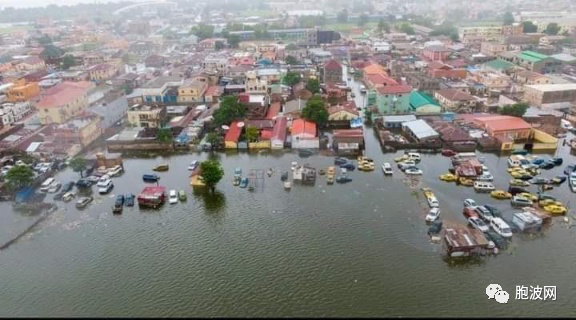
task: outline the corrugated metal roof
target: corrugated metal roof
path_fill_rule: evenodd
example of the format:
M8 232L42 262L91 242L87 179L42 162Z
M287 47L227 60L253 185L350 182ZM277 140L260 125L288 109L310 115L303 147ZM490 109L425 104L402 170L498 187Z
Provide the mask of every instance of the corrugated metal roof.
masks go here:
M437 132L425 121L421 119L417 120L403 123L403 127L405 127L409 129L416 137L419 140L432 137L439 136L438 132Z

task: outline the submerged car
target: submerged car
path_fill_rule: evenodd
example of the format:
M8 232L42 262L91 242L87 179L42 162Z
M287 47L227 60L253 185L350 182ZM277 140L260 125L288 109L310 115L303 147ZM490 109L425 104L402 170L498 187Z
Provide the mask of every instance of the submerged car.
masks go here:
M439 208L435 207L436 208L432 208L426 216L425 219L428 222L432 222L438 219L440 215L440 211L441 212Z
M467 208L471 207L475 207L476 205L476 204L475 200L468 198L469 199L465 199L463 203L463 206Z
M480 219L475 217L469 217L468 220L469 224L474 228L482 232L486 232L489 230L489 226Z
M419 169L415 167L412 167L405 170L404 173L408 175L421 175L423 174L422 170Z
M521 196L514 196L511 200L511 205L515 207L530 207L533 205L532 200L529 199Z

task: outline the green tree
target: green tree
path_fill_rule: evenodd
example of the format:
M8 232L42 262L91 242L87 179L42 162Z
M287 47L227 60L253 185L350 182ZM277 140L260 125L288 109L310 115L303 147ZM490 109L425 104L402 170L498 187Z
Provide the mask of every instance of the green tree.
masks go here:
M505 12L503 16L503 21L504 25L511 25L513 24L515 20L514 17L511 12Z
M44 47L44 50L40 53L40 57L44 60L50 59L59 58L63 55L64 55L64 51L62 49L51 44L49 44Z
M561 29L561 27L557 24L559 23L551 22L553 23L549 23L544 31L547 35L557 35Z
M74 172L79 172L81 177L83 177L83 171L86 169L87 163L85 159L80 157L74 157L74 158L70 160L69 166L71 167Z
M290 86L293 86L301 81L301 77L299 73L298 72L294 72L290 71L292 72L287 72L285 76L283 78L283 83Z
M379 20L377 28L379 33L382 34L384 33L389 34L390 32L390 25L382 19Z
M156 135L156 140L160 141L161 142L168 142L172 140L172 132L170 128L159 128Z
M71 67L75 65L75 60L73 56L71 55L65 55L62 60L62 69L67 70Z
M372 124L372 110L370 108L366 108L364 112L365 121L364 119L365 124L369 125Z
M214 31L214 26L201 23L191 29L191 33L195 35L201 40L213 37Z
M518 117L522 117L525 113L528 108L529 108L529 104L525 103L516 103L518 104L509 105L505 106L499 110L500 114L504 115L508 115Z
M287 57L286 55L285 61L287 64L292 65L298 64L298 60L293 56L292 55L288 55Z
M218 50L216 51L224 49L225 46L223 42L221 41L216 41L215 44L215 50Z
M232 121L243 118L246 112L246 107L238 101L238 99L234 96L226 96L222 100L218 109L214 112L213 116L214 120L213 121L216 126L227 125L231 123Z
M206 186L213 192L215 191L215 188L218 182L222 179L224 175L224 171L221 166L219 162L212 160L207 160L202 162L200 166L201 170L201 176Z
M32 184L34 177L34 171L30 167L26 165L22 166L17 165L13 167L6 173L5 180L9 189L14 190L18 190L24 187L30 186Z
M206 135L206 142L210 144L212 149L219 149L223 143L223 137L219 134L215 132L211 132Z
M238 48L241 41L241 39L239 35L233 34L232 35L228 35L227 40L228 40L228 44L233 48Z
M48 35L45 34L41 37L37 39L38 43L42 46L45 46L49 44L52 44L53 41L52 40Z
M368 16L366 14L362 13L359 17L357 24L357 25L361 27L365 25L368 21Z
M400 31L409 35L414 35L415 33L414 29L409 23L405 22L403 22L399 27Z
M347 23L348 21L348 10L346 9L342 9L337 15L337 22L342 23Z
M259 137L259 132L258 128L252 126L245 128L244 139L248 142L257 142Z
M538 31L538 27L531 21L526 21L522 22L523 29L523 33L534 33Z
M320 92L320 85L319 80L315 79L309 79L306 85L306 89L312 93L314 94Z
M306 106L302 110L302 118L309 120L316 123L319 127L323 127L328 121L328 117L329 115L324 102L321 97L317 96L311 97L311 99L307 101Z

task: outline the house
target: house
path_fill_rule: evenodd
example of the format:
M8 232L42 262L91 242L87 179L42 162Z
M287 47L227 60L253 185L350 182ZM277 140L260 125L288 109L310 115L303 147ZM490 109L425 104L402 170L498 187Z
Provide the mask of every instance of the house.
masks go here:
M550 57L550 56L531 51L522 51L516 58L517 63L521 66L531 71L532 71L544 74L547 73L558 73L562 66L561 62Z
M204 96L208 88L208 82L206 78L200 77L196 77L194 78L186 79L178 88L178 96L177 101L180 103L187 103L204 102Z
M469 94L460 90L456 89L443 89L435 92L434 96L436 100L440 102L441 106L446 110L454 111L463 108L471 108L475 107L477 103L477 99Z
M296 149L305 148L310 148L315 149L319 148L319 140L317 136L317 132L316 125L314 122L307 121L303 119L297 119L292 122L291 134L292 138L292 148Z
M480 52L485 55L490 56L496 56L500 53L505 51L508 50L508 45L500 42L494 41L490 41L492 42L482 42Z
M43 60L36 56L31 56L24 59L15 65L16 70L20 72L32 71L36 71L45 69L46 68L46 64Z
M476 148L476 143L473 138L469 135L467 131L458 127L451 122L443 121L436 121L431 124L434 130L436 130L440 135L440 139L443 143L445 147L449 148L456 151L474 151Z
M40 93L40 88L38 82L29 82L22 78L15 81L11 87L7 89L6 96L6 102L22 102L29 101L37 97Z
M525 85L546 84L551 84L553 80L539 73L527 70L522 70L524 71L519 71L513 74L512 79L518 83Z
M509 88L511 84L510 82L510 78L506 75L499 73L481 70L475 70L470 72L470 79L484 86L486 89L491 90L504 91Z
M113 66L109 64L97 64L87 69L88 74L90 81L98 82L102 82L110 79L116 75L117 71L117 69Z
M270 138L271 145L271 149L283 149L286 140L287 132L287 122L288 124L287 118L283 117L279 117L276 121L272 131L272 134Z
M365 76L364 79L365 84L366 83L367 87L373 89L389 85L398 85L398 82L392 78L385 75L385 74L378 73L376 74L370 74Z
M261 81L265 81L269 83L276 83L280 82L283 73L281 69L275 68L261 68L255 70L257 76Z
M467 77L468 73L467 69L461 68L455 68L447 64L438 61L434 61L429 63L427 69L427 75L433 78L437 78L460 79L464 79Z
M416 120L416 116L414 115L399 115L397 116L386 116L382 117L382 126L387 129L397 129L402 128L403 123Z
M267 94L268 92L268 82L265 80L260 79L254 71L250 71L246 73L245 92L249 94Z
M385 86L377 88L376 105L379 114L383 115L394 114L405 114L410 113L410 92L412 91L412 87L408 85L393 85L391 86Z
M135 104L128 109L127 114L127 120L129 124L136 127L151 128L160 128L165 120L166 116L166 108L162 106L153 105L155 106L147 105Z
M239 127L237 121L235 121L231 123L227 132L224 139L225 147L227 149L236 149L238 148L238 144L242 131L242 127Z
M339 62L333 59L325 63L323 67L323 82L326 83L330 82L333 83L337 83L342 82L342 67Z
M449 56L451 52L451 50L447 49L443 46L439 45L432 45L424 48L422 52L422 56L428 60L431 61L446 61Z
M506 141L510 140L514 141L519 140L526 140L530 138L532 127L531 125L521 118L510 116L497 115L493 116L477 117L472 120L474 124L485 130L491 137L499 139L501 141Z
M434 98L423 92L415 91L410 92L410 107L411 111L419 115L426 114L436 114L441 112L441 107L437 101Z
M439 133L434 130L426 121L421 119L402 123L402 129L415 140L420 143L423 143L429 141L437 140L439 137Z
M561 128L561 124L564 114L560 111L549 109L543 109L535 107L529 107L526 111L522 118L527 122L531 124L532 128L540 130L548 134L556 136L560 131L564 131Z
M419 72L406 73L407 83L415 89L421 91L431 93L436 90L440 90L440 81L437 79L431 77Z
M343 105L338 105L332 106L327 109L329 114L328 121L348 121L359 117L359 113L356 109L356 105L355 105L354 101L350 101L350 102Z
M87 110L101 117L101 126L103 130L106 130L114 127L126 116L129 104L127 98L122 93L116 92L117 93L112 93L104 97L104 99L97 104L92 106Z
M149 81L143 85L141 87L144 102L149 103L176 103L178 99L178 92L177 88L182 85L183 81L182 77L174 76L161 76L156 78Z
M158 68L162 68L166 65L167 61L166 57L160 55L154 54L153 54L144 59L144 63L146 67Z
M364 147L364 134L362 128L358 128L356 129L349 129L333 130L332 139L332 146L338 155L342 155L359 154Z
M233 66L228 69L224 75L230 78L231 78L233 82L238 83L242 83L245 81L246 77L246 73L247 73L254 70L254 66L253 65L243 64L238 64L240 65Z
M102 132L101 120L99 116L93 115L87 115L85 114L72 119L63 124L60 124L55 127L52 134L54 141L60 144L73 145L78 144L84 149L101 136Z
M224 47L228 45L227 39L225 38L207 38L209 39L200 40L202 41L198 42L197 49L201 51L214 51L218 49L218 47Z
M0 105L0 128L3 127L10 126L14 124L22 119L28 115L32 113L31 103L27 101L28 102L6 103Z
M481 67L481 69L488 70L501 73L507 73L512 70L519 68L516 65L508 61L501 59L495 59L484 63Z
M94 85L86 82L69 82L65 81L60 83L49 89L43 92L42 97L36 105L39 113L40 123L47 124L55 123L62 124L83 112L87 108L89 103L88 98L88 89Z
M576 83L566 83L564 84L548 84L526 85L524 87L524 93L523 100L533 105L540 106L557 103L568 102L576 102Z

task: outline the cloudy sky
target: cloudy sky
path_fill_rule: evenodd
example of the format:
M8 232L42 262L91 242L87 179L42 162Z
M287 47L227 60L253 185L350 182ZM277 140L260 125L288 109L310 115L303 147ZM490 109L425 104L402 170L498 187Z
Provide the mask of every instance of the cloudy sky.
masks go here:
M104 3L109 2L118 2L121 0L0 0L0 7L30 7L45 6L50 4L67 5L75 4L80 3L91 3L100 2ZM131 0L136 2L141 0Z

